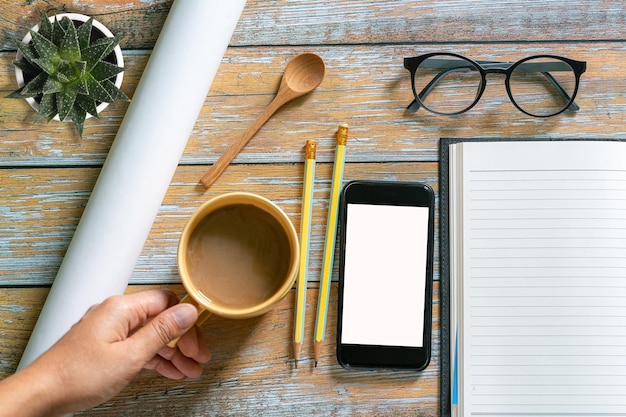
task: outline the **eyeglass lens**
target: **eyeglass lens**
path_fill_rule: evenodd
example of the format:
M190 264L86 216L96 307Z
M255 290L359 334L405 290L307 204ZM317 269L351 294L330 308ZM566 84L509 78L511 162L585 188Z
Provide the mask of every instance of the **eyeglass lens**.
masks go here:
M567 63L556 58L541 57L525 61L514 67L509 79L509 87L512 100L522 109L528 113L538 116L549 116L559 112L569 105L576 88L576 78L573 68Z
M423 60L416 69L414 79L414 92L418 95L423 106L429 110L438 113L451 115L465 111L474 104L479 94L482 78L478 68L470 61L444 55L436 55Z
M474 63L459 57L447 55L436 55L423 60L415 70L413 87L423 106L432 112L448 115L462 113L474 105L482 92L484 80L480 71ZM576 77L574 71L568 63L552 57L537 57L513 65L507 83L509 94L513 102L523 111L536 116L548 116L558 113L570 104L576 88ZM488 73L490 68L508 69L511 64L501 63L481 63L480 64Z

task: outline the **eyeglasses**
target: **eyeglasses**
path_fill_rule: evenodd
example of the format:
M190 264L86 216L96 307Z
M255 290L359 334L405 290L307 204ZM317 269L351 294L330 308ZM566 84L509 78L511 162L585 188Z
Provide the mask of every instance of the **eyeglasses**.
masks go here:
M486 74L504 74L506 90L513 105L527 115L538 117L554 116L568 109L573 111L580 110L574 101L578 90L580 77L586 71L586 62L578 61L554 55L539 55L528 57L516 62L474 61L455 53L432 53L404 59L404 67L410 71L413 94L415 98L407 110L415 111L422 107L435 114L448 115L455 115L463 113L475 106L484 92L487 83Z

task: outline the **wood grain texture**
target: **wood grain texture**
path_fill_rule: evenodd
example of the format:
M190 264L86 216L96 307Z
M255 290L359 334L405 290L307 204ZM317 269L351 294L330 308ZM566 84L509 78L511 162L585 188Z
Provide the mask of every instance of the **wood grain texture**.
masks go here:
M268 121L235 159L233 163L300 163L303 139L313 138L319 141L318 160L325 163L333 160L335 131L339 123L350 124L350 151L347 156L347 162L414 161L437 161L439 137L471 136L602 137L626 137L626 129L620 116L626 107L623 58L626 53L626 44L601 42L590 44L539 44L455 45L325 46L301 48L229 48L198 118L182 159L181 164L213 164L251 124L274 97L287 62L300 52L314 52L322 55L327 67L325 79L315 91L284 106ZM414 113L405 110L412 99L408 72L402 66L402 58L442 49L455 51L476 58L514 61L536 53L558 54L587 61L589 70L583 75L577 101L582 110L550 118L538 118L527 116L516 110L509 101L502 76L490 77L485 95L473 110L456 117L437 116L422 110ZM34 113L23 100L0 99L0 166L99 165L103 162L127 107L125 102L115 102L101 114L101 118L86 120L84 138L80 141L70 124L57 122L33 126ZM131 98L147 59L145 52L126 52L127 69L122 88ZM6 96L14 87L14 75L10 63L14 54L2 53L0 57L0 96Z
M312 336L337 125L350 124L345 181L356 179L414 180L427 182L438 192L439 137L626 138L626 82L624 63L626 52L626 5L621 0L591 0L587 1L523 0L367 0L248 0L239 22L136 267L129 292L164 284L182 296L175 259L179 234L188 217L206 198L229 191L253 191L276 201L299 227L305 140L314 138L318 143L307 311L307 338ZM82 141L68 123L33 124L34 113L24 101L4 98L15 89L13 37L21 37L42 13L80 12L92 15L122 37L126 69L122 90L132 97L173 0L0 0L0 378L14 371L102 166L128 105L120 101L108 107L98 119L87 120ZM287 416L298 415L402 415L433 417L439 415L439 308L436 282L432 362L424 372L344 371L334 360L337 286L334 282L324 355L319 369L312 369L312 344L306 339L299 369L294 371L291 354L294 290L268 315L247 321L210 320L202 329L214 356L200 380L169 382L147 371L140 374L122 394L82 416L142 416L148 411L154 416L239 415ZM524 116L509 103L502 76L491 76L481 102L469 112L457 117L440 117L423 111L408 113L405 109L412 99L408 75L401 58L435 51L454 51L472 58L513 61L538 53L563 55L588 62L576 101L582 110L546 119ZM274 97L287 62L301 52L316 52L326 61L326 78L313 93L295 100L278 111L253 138L208 192L198 182L201 176L250 125Z
M28 169L0 169L0 253L0 286L29 285L49 285L53 281L99 172L98 168L32 168ZM179 236L185 223L195 209L210 197L233 191L246 191L258 193L276 202L291 218L297 231L300 227L303 164L256 165L236 165L229 167L215 184L207 191L197 182L207 167L199 166L181 166L176 173L156 219L132 278L132 283L180 283L176 263L176 253ZM416 181L427 182L437 191L437 165L433 163L382 163L373 165L352 163L345 166L344 180L369 179ZM310 264L310 281L319 280L332 171L332 163L317 163L316 168L312 224ZM302 141L302 159L305 154Z
M438 416L439 368L438 358L439 322L438 285L435 284L433 318L433 359L424 372L377 370L345 370L338 365L335 358L334 345L337 314L337 284L332 285L326 339L318 367L314 369L312 357L312 343L315 312L319 287L312 283L307 292L305 341L298 369L294 369L291 348L294 297L295 289L272 310L261 317L245 320L229 320L214 316L203 325L202 329L213 358L206 366L203 376L195 380L171 381L160 377L151 371L143 371L119 396L92 410L77 414L83 416L144 416L148 408L151 416L206 416L210 415L231 416L252 415L275 416L333 415L344 416L361 415ZM2 356L0 363L0 378L7 376L15 370L48 290L42 288L12 289L0 291L0 349ZM180 296L185 293L181 285L166 286ZM128 293L155 287L136 286L128 288Z
M565 40L569 41L619 39L626 39L625 12L621 0L592 0L581 2L538 0L530 2L523 0L499 1L475 0L470 3L464 0L381 0L371 1L349 0L284 0L278 1L248 0L231 42L233 46L270 45L359 44L445 42L452 40L462 42L497 42L521 40L536 41ZM62 0L34 0L26 1L0 0L0 50L15 49L7 38L19 36L44 12L50 14L71 11L93 15L115 32L124 36L123 47L129 49L150 49L154 43L173 0L75 0L70 3Z

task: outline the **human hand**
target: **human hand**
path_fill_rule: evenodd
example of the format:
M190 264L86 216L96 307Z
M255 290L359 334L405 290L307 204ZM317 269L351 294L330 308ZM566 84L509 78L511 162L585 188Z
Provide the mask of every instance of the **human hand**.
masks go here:
M142 368L152 369L169 378L180 379L185 377L196 378L202 374L202 365L210 359L210 354L204 343L201 333L194 325L197 315L196 309L188 304L179 304L176 296L169 291L151 290L128 295L112 297L93 307L52 347L29 366L3 382L15 377L35 384L25 385L22 390L29 386L34 387L33 392L44 391L26 405L35 406L39 402L47 402L45 415L64 414L93 407L102 403L120 392ZM180 337L176 348L169 348L166 343ZM0 393L5 399L3 387L0 383ZM26 415L22 407L20 415Z

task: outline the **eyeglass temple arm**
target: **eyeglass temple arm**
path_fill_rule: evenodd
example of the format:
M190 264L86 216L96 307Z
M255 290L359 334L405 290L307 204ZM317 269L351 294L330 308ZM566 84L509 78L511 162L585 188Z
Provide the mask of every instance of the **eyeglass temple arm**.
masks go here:
M459 59L437 59L431 58L419 65L423 68L444 69L428 83L418 95L420 101L427 96L441 79L452 72L459 71L476 70L472 65L459 66ZM536 62L534 63L522 63L515 69L524 72L540 72L556 87L558 92L568 102L572 99L558 82L548 71L557 71L572 70L565 62ZM477 63L486 69L506 65L510 66L515 63L492 61L477 61ZM422 106L415 98L410 104L407 109L411 111L416 111ZM568 109L576 111L580 108L573 100L568 107Z
M452 72L461 71L470 71L474 69L470 66L463 66L465 67L458 66L458 60L457 62L457 66L442 71L433 78L422 90L418 95L421 101L428 95L441 79L447 75ZM421 108L421 104L415 98L406 109L412 111L416 111ZM439 65L435 68L441 68Z
M566 101L570 103L567 108L574 111L578 111L580 109L578 105L574 102L568 94L563 88L560 84L550 73L546 72L541 72L556 88L559 93Z

